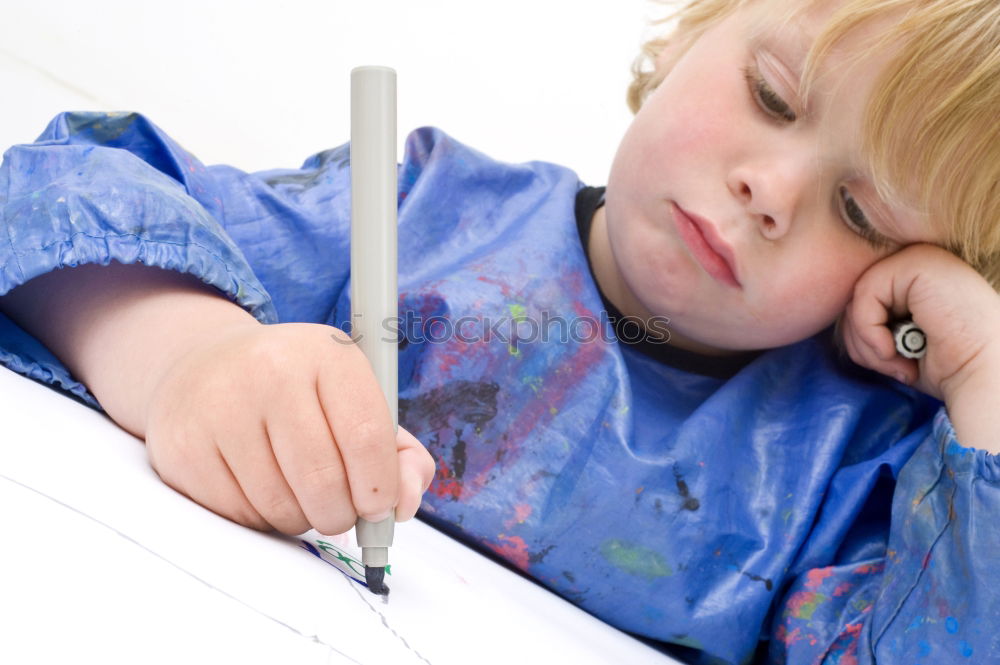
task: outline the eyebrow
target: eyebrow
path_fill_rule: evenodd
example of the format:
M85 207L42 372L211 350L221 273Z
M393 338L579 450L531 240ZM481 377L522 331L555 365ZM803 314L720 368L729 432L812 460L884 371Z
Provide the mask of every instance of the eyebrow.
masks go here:
M801 16L797 14L790 17L785 21L780 23L763 21L750 28L748 35L750 43L756 48L763 48L774 54L795 76L797 81L801 81L804 69L805 60L815 39L815 35L810 35L802 24Z
M798 16L794 16L779 25L761 23L750 30L748 34L750 44L754 50L764 51L774 56L795 78L794 84L800 87L804 70L805 61L815 38L806 31ZM892 204L879 195L874 185L875 175L863 170L857 174L863 179L867 197L870 201L874 198L875 206L869 205L865 210L876 235L892 245L906 245L908 240L900 225L905 215L896 210ZM802 100L807 112L813 106L810 99ZM877 218L880 222L882 227L887 233L874 226ZM855 200L861 198L858 192L854 192Z

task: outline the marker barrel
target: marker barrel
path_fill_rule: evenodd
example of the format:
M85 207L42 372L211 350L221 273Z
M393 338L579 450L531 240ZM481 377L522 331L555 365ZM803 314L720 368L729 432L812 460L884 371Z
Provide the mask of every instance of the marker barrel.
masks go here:
M363 66L351 71L351 142L350 146L351 198L351 336L368 359L387 402L394 426L398 431L398 343L395 323L398 319L397 250L396 88L396 74L393 69L379 66ZM366 565L385 566L387 562L387 547L392 544L394 514L375 524L359 518L356 528L358 544L362 547Z
M351 71L351 144L350 151L351 173L351 335L370 362L387 401L393 421L397 425L397 394L398 340L389 334L396 332L395 322L398 315L397 254L396 89L396 73L388 67L364 66Z

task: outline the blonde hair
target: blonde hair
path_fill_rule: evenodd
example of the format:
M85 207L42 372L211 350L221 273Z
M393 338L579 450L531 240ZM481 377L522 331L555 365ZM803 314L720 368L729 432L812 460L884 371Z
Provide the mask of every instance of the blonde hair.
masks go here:
M945 234L947 247L978 270L996 289L1000 289L1000 41L1000 0L844 0L831 16L811 48L805 64L800 93L804 99L817 74L818 64L848 33L862 25L886 19L888 27L855 56L858 60L890 44L897 50L876 83L866 111L862 142L880 195L891 202L905 195L938 224ZM677 21L672 33L647 40L632 68L633 80L626 95L630 109L635 113L674 63L703 32L741 6L760 0L692 0L656 24ZM807 10L822 0L784 0L790 6L788 15ZM669 45L671 58L656 68L656 60Z

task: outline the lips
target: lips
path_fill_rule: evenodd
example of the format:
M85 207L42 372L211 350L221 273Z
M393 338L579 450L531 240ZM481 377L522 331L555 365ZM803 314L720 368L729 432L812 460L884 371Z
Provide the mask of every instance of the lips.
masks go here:
M671 212L676 227L690 254L708 274L718 281L737 288L741 286L736 274L734 254L732 248L723 240L712 223L705 219L687 212L671 201Z

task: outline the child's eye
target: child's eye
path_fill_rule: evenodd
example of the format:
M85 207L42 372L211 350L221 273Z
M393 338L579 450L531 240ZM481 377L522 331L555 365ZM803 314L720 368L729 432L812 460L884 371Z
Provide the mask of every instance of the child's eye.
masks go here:
M797 116L791 108L770 86L754 66L748 66L743 69L744 76L749 86L751 95L764 112L773 117L788 122L794 122Z
M886 238L876 231L856 201L850 194L845 186L839 186L838 191L838 201L842 217L849 228L865 240L876 249L881 249L889 243Z

